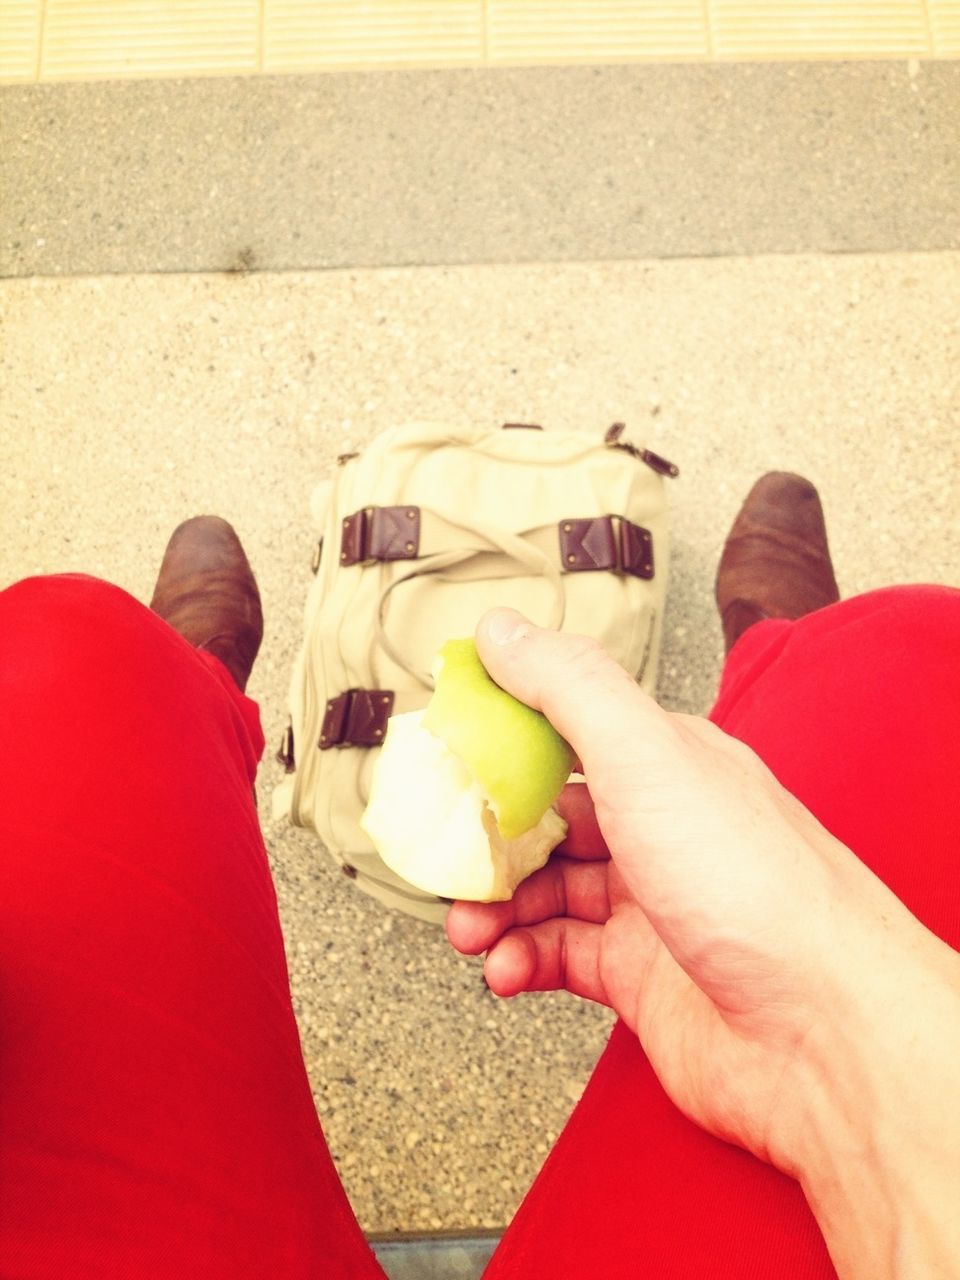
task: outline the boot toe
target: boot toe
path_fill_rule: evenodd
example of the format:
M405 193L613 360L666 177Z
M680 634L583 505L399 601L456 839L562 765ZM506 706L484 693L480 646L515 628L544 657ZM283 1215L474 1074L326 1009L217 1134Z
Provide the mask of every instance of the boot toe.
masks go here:
M195 647L214 653L227 667L241 691L245 689L263 635L262 607L256 582L241 543L233 527L221 517L206 515L191 518L177 527L167 544L150 607Z
M761 618L777 617L795 619L840 599L831 561L822 506L816 487L804 477L791 472L769 472L754 483L733 524L723 550L716 579L716 600L721 616L727 653L745 629Z

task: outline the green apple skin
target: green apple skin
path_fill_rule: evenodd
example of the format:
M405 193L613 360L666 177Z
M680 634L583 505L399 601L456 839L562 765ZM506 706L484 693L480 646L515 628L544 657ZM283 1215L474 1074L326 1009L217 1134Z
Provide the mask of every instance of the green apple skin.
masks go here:
M509 841L533 829L556 800L570 774L575 754L544 716L521 702L495 684L482 664L473 638L448 641L439 652L435 671L435 690L424 715L423 726L440 738L455 755L461 758L490 800L502 836Z

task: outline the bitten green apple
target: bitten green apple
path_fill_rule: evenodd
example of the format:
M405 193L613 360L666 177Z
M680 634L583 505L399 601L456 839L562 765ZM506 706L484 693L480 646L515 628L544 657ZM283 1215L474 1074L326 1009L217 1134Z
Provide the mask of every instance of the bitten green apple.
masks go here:
M361 823L386 865L414 886L442 897L484 901L509 900L520 881L543 865L566 833L566 824L552 807L570 773L574 760L571 749L544 717L502 690L486 673L472 639L450 641L441 649L434 667L435 690L425 710L392 716L373 775L370 798Z

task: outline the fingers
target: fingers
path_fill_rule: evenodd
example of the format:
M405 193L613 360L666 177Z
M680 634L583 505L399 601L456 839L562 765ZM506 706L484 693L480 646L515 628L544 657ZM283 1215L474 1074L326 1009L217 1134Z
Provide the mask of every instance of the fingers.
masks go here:
M511 996L527 991L566 989L572 993L602 1003L607 1003L599 966L601 925L574 920L550 920L526 929L515 930L502 939L488 954L484 967L484 975L491 990L498 996Z
M545 714L582 760L600 833L630 893L664 937L683 931L689 915L708 908L712 926L722 927L722 903L715 892L704 902L704 886L724 884L731 899L750 888L757 847L755 799L744 779L745 764L720 729L664 712L598 644L584 637L540 629L512 610L496 609L482 616L477 631L477 649L492 678L508 691ZM570 834L570 850L577 852L585 811L582 807ZM566 792L563 804L585 805Z
M567 783L554 806L568 825L567 835L558 847L558 852L572 858L583 860L607 860L610 855L597 821L592 798L585 783Z
M510 901L493 903L457 902L451 907L446 920L446 933L452 945L463 954L479 954L493 946L502 935L515 926L533 925L551 918L573 917L578 920L601 924L609 917L611 908L608 889L608 862L582 862L555 857L544 867L522 883Z

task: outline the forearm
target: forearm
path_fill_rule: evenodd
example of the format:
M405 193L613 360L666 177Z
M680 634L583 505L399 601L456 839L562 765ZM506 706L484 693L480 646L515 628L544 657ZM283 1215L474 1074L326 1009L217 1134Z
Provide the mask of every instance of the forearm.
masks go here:
M838 1034L829 1034L830 1051L817 1057L797 1172L826 1241L841 1280L952 1280L960 1270L960 958L914 923L915 933L887 948L881 967L861 976L859 998L846 1010Z

